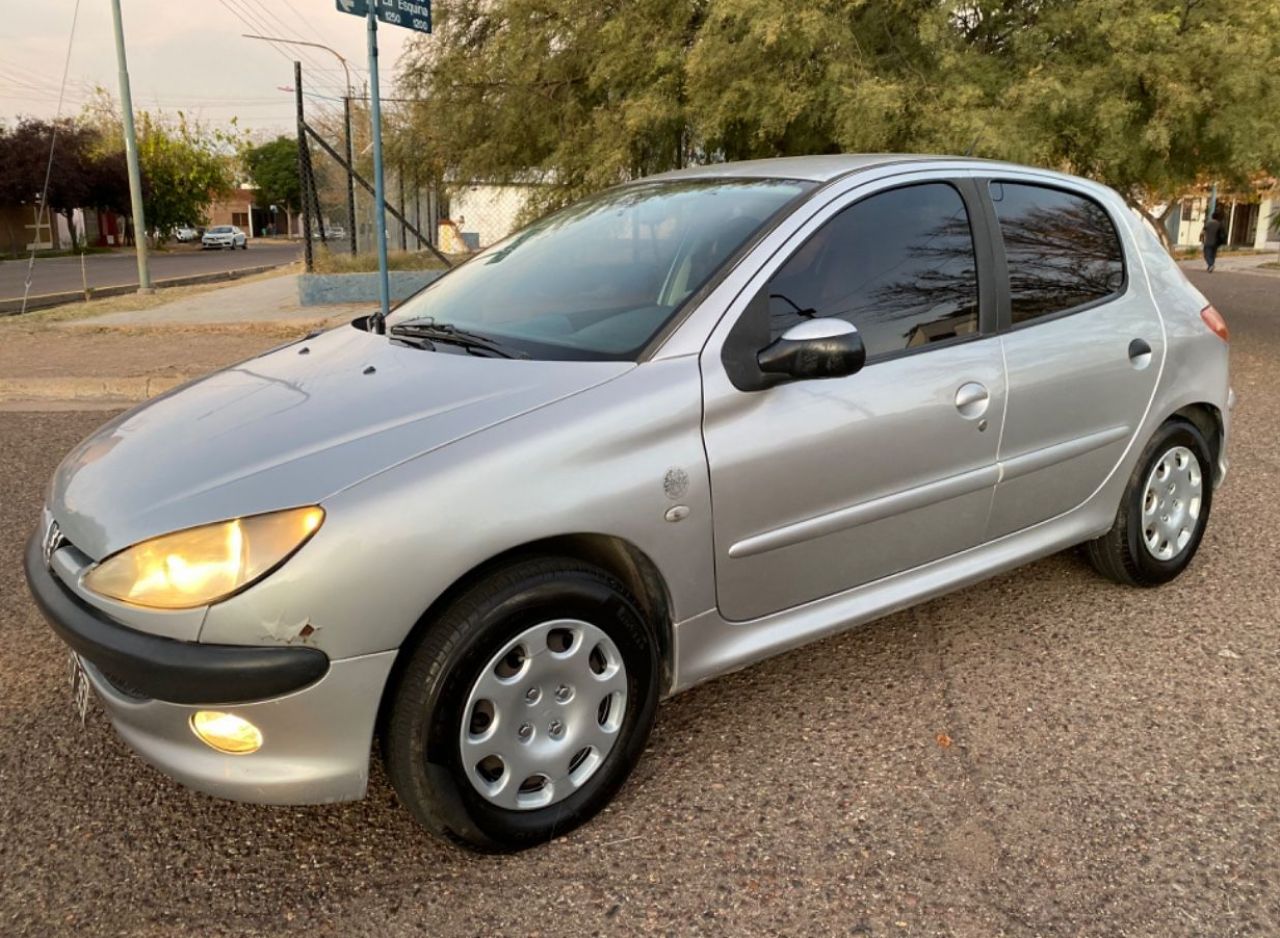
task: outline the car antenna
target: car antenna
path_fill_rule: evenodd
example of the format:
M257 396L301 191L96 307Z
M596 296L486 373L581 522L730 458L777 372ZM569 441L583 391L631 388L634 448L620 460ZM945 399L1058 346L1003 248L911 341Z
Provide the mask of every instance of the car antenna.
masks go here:
M966 158L972 156L978 142L982 135L981 129L975 136L973 140L964 154Z

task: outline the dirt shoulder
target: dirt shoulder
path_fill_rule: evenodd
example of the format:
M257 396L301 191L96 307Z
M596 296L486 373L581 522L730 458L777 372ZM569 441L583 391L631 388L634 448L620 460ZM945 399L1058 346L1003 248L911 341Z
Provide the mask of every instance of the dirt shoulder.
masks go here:
M313 326L303 323L177 328L133 328L53 327L45 326L11 327L0 330L0 378L11 380L97 377L143 377L165 375L199 376L307 333Z

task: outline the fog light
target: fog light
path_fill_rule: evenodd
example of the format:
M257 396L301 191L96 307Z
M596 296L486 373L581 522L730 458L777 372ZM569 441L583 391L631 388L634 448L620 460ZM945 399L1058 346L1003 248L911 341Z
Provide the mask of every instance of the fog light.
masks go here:
M196 736L212 748L221 752L232 754L249 754L257 751L263 745L263 737L261 731L249 721L235 715L216 711L198 711L191 717L191 727Z

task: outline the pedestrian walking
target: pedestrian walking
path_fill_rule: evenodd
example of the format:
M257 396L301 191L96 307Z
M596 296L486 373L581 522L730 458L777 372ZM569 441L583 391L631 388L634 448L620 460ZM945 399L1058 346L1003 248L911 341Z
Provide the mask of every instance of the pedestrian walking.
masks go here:
M1226 243L1226 231L1222 221L1222 209L1216 209L1210 220L1206 222L1202 230L1201 239L1203 243L1203 252L1208 272L1213 272L1215 265L1218 248Z

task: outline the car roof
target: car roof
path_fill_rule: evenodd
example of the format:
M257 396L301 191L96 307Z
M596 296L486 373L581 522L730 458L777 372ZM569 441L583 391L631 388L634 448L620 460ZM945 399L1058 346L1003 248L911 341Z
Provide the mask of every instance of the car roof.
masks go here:
M1057 176L1065 180L1076 178L1041 168L969 157L919 154L829 154L825 155L785 157L733 162L711 163L650 176L646 180L668 180L694 178L721 178L730 177L753 178L796 179L824 182L869 168L892 164L915 165L921 168L942 164L991 170L997 168L1031 170Z

